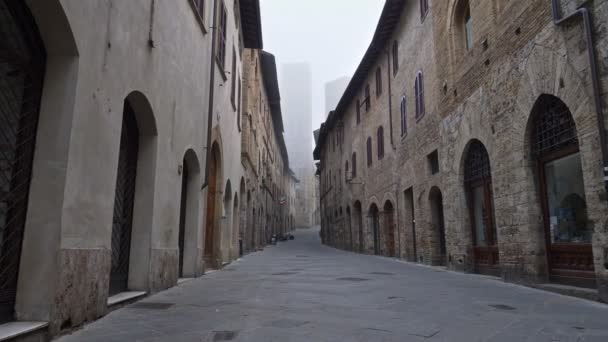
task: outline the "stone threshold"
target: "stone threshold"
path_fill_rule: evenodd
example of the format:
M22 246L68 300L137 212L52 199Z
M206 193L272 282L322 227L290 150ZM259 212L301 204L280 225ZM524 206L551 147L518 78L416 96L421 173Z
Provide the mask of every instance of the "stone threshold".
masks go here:
M401 263L435 270L438 272L448 272L463 275L472 275L477 277L500 282L507 284L535 289L554 293L566 296L582 299L604 304L608 304L600 300L597 289L593 289L571 286L552 283L530 284L523 284L505 281L502 277L489 275L456 271L444 266L435 266L407 261L402 259L380 256L376 256Z
M0 341L7 341L15 338L21 336L44 329L48 326L48 322L8 322L10 323L0 324Z
M559 294L593 301L597 302L601 302L598 295L598 291L594 289L584 288L572 286L550 283L545 283L536 285L534 287L542 290Z
M179 278L177 282L177 285L180 285L186 283L195 279L196 278Z
M143 297L148 293L144 291L129 291L127 292L122 292L112 296L108 298L107 303L108 307L116 306L117 305L130 301Z

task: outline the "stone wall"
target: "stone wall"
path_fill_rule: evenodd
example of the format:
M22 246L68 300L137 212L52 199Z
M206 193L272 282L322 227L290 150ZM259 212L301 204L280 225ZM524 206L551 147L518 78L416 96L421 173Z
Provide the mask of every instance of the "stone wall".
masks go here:
M603 180L599 135L587 52L581 20L576 18L558 27L552 22L550 1L470 1L474 44L467 50L461 33L458 1L430 1L431 12L421 20L418 2L407 2L398 26L382 51L350 106L325 132L327 138L321 147L321 207L324 241L337 247L374 254L374 220L369 209L375 205L379 211L378 254L389 255L393 234L397 257L432 265L444 264L452 270L476 272L473 237L464 179L465 158L472 141L480 141L488 151L491 167L491 186L499 261L499 273L505 280L532 285L549 281L549 269L537 162L531 153L531 113L536 102L543 94L556 96L567 105L575 121L582 163L589 223L594 229L592 245L599 296L606 301L606 262L608 205ZM594 21L594 39L602 92L606 94L608 75L606 33L607 3L599 1L587 2ZM375 96L375 69L381 66L385 82L393 41L399 43L399 69L395 76L390 75L390 95L386 82L382 96ZM352 210L350 220L334 214L341 208L352 208L359 200L362 204L364 248L358 246L357 216ZM424 72L425 115L417 119L414 84L418 71ZM357 152L357 177L346 183L335 179L342 171L353 152ZM361 110L361 124L356 123L356 100L364 100L364 87L369 82L371 90L371 111ZM385 157L378 161L376 131L381 124L385 129ZM407 132L402 135L400 109L403 96L407 104ZM438 202L442 205L445 236L445 256L442 251ZM365 140L372 136L373 165L367 168ZM437 150L439 171L432 174L429 156ZM570 13L580 1L563 1L563 13ZM344 233L343 222L351 222L354 240ZM335 137L345 136L334 151ZM398 223L392 232L392 219Z

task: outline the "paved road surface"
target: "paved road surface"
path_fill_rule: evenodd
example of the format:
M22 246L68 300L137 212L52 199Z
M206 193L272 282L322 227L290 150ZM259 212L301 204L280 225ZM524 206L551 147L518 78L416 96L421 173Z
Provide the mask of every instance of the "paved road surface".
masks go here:
M608 341L608 306L596 303L503 283L487 277L450 272L379 257L359 255L320 246L317 229L297 232L295 241L286 242L239 260L223 270L206 275L117 311L73 334L62 338L61 342L88 341L92 342L137 341L258 341L262 342L309 341L317 342L334 341L535 341Z

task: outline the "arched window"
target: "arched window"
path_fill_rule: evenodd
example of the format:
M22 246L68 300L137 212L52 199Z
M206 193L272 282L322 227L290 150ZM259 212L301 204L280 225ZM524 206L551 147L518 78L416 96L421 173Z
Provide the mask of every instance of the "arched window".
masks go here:
M357 124L359 124L361 120L360 111L361 104L359 99L357 99L356 106L356 118Z
M381 95L382 91L382 76L381 69L379 66L376 70L376 94L378 98Z
M420 0L420 6L421 18L423 21L428 12L429 8L428 0Z
M357 156L356 152L353 152L352 157L351 163L352 165L352 177L353 179L357 177Z
M345 178L345 182L348 182L349 165L349 163L347 160L345 163L345 172L344 174Z
M425 109L424 86L424 79L422 71L419 71L416 77L415 86L416 108L416 119L421 118L425 113Z
M392 49L393 67L393 74L396 75L398 71L399 67L399 45L397 41L395 40L393 43Z
M468 0L462 0L460 10L462 23L461 23L464 36L465 45L467 50L470 50L473 46L473 38L474 40L473 31L473 23L471 15L470 6Z
M372 138L370 137L368 137L367 142L367 165L368 167L372 166L373 161L372 154Z
M384 127L380 126L377 131L377 136L378 154L378 158L379 160L383 158L384 156L384 139L383 128Z
M367 113L370 110L371 106L370 86L368 83L365 88L365 109Z
M400 110L401 120L401 135L404 136L407 134L407 105L406 98L404 95L401 100Z

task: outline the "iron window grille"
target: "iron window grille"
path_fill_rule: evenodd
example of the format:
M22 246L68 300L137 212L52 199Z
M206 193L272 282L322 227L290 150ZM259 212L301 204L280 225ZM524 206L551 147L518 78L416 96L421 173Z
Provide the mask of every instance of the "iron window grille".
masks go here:
M575 124L570 111L566 105L560 100L552 96L543 96L535 106L536 116L534 124L533 137L533 151L536 156L541 156L565 148L578 147L577 133Z

